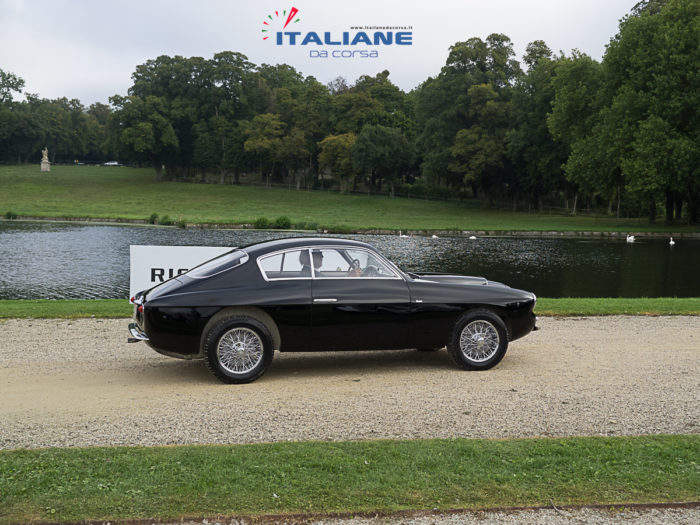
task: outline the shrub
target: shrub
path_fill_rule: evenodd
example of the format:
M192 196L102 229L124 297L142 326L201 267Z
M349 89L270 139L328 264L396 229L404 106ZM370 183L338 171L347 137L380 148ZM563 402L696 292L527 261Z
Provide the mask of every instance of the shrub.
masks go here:
M314 222L307 222L301 221L303 222L295 223L294 227L297 229L302 230L311 230L313 231L318 230L318 223Z
M155 224L157 223L158 215L157 213L153 213L148 219L148 223L151 224Z
M279 216L281 217L276 218L274 222L272 224L272 228L277 229L290 229L291 227L291 221L288 217L284 216Z
M161 225L171 225L174 223L173 222L169 217L168 215L164 215L159 219L158 220L158 224Z
M182 218L179 218L175 223L178 228L185 229L187 226L186 219Z
M322 228L324 233L330 232L331 233L349 234L355 232L355 229L350 227L346 225L339 225L323 226L319 227Z
M5 218L9 220L12 220L17 219L17 214L11 211L7 211L5 215Z
M270 228L270 221L265 217L261 217L256 219L254 223L254 227L257 229L266 229Z

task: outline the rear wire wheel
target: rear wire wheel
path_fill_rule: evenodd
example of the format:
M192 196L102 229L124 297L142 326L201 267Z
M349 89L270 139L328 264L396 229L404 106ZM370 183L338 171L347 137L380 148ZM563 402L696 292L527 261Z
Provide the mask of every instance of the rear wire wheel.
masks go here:
M271 335L266 326L258 320L251 317L234 315L223 319L216 323L205 332L203 341L204 353L209 370L221 381L227 383L245 383L253 381L262 375L272 361L274 350Z
M470 370L483 370L490 369L501 361L507 351L508 343L508 333L504 322L500 317L490 310L476 310L465 313L456 323L449 343L447 346L449 353L458 366Z

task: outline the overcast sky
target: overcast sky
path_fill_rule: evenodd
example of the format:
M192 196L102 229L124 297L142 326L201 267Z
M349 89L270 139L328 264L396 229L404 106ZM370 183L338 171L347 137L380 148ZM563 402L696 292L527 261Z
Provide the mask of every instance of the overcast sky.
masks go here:
M0 68L26 80L25 91L47 98L77 98L86 106L94 102L107 102L110 95L127 93L135 66L160 55L200 56L210 58L219 51L229 50L243 53L255 64L288 63L305 75L312 75L324 84L341 75L352 83L362 74L374 75L387 68L390 72L390 80L408 92L430 76L436 76L444 64L451 44L477 36L483 38L492 33L505 33L512 41L519 61L529 41L543 39L553 51L569 54L574 47L600 61L611 37L616 34L619 21L636 4L637 0L446 0L404 1L356 0L341 2L333 0L283 0L248 2L220 0L0 0ZM348 46L277 46L272 38L263 42L263 21L267 19L274 31L280 29L291 7L296 7L299 21L288 27L300 32L331 33L331 38L339 40L352 25L412 26L412 46L377 46L377 58L316 58L309 56L311 51L352 49ZM354 49L370 49L360 45Z

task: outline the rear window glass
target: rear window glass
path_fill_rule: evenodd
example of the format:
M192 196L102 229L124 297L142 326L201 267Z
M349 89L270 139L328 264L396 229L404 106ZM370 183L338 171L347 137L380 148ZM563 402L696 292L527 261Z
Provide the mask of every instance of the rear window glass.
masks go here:
M248 254L242 250L236 250L224 254L200 265L187 272L185 275L191 278L199 279L209 277L215 275L224 271L244 264L249 258Z

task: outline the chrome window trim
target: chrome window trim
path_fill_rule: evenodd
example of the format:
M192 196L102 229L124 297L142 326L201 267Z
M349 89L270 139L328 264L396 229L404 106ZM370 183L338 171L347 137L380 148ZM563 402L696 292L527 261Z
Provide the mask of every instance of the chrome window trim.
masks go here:
M309 280L350 280L353 282L360 280L405 280L400 273L394 264L376 251L363 247L336 245L320 245L316 246L307 246L292 248L288 248L265 254L257 257L256 262L261 275L266 282L288 281ZM268 277L262 267L262 259L275 256L284 253L306 250L309 251L310 260L312 260L312 250L322 250L324 249L347 250L353 250L366 252L370 254L380 261L384 263L387 269L392 272L392 276L380 276L334 277L316 276L315 268L312 267L312 276L287 277L273 278Z

